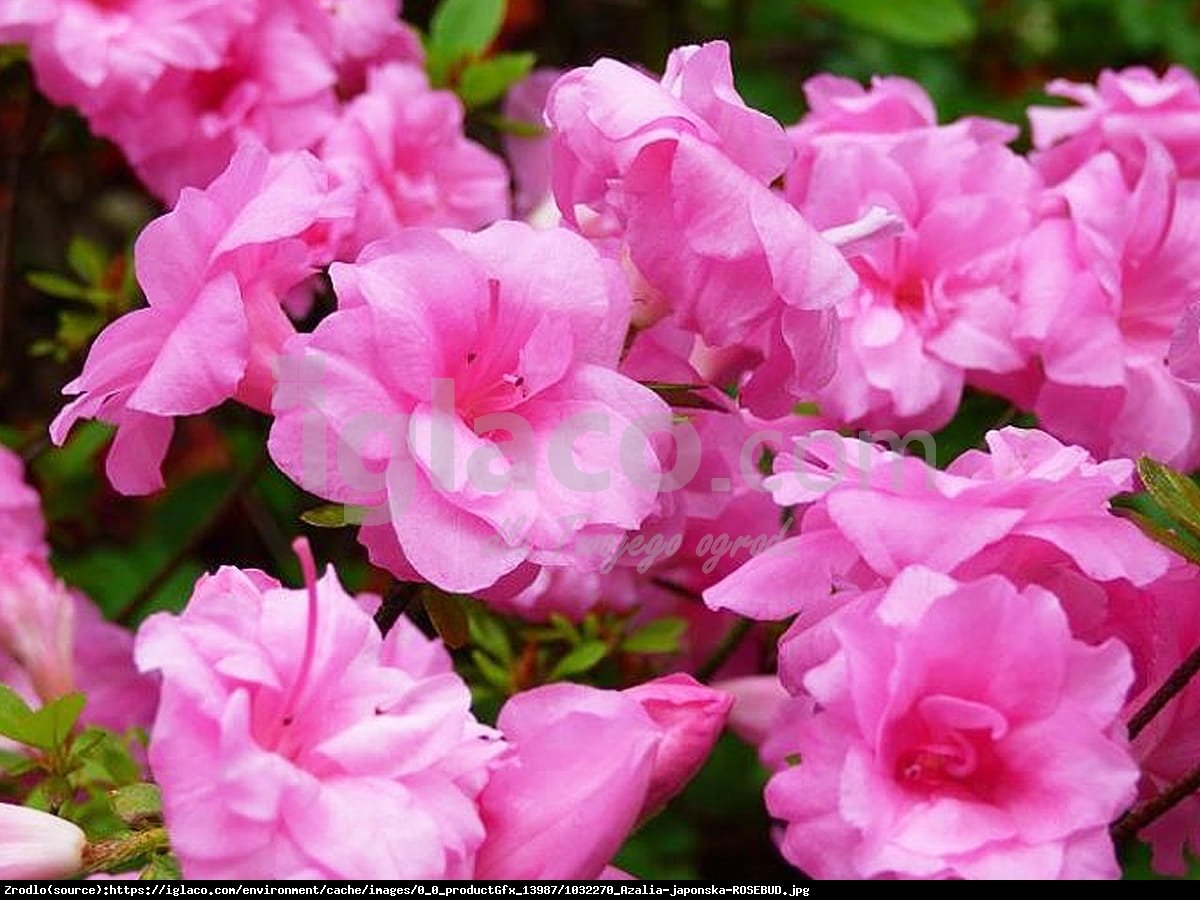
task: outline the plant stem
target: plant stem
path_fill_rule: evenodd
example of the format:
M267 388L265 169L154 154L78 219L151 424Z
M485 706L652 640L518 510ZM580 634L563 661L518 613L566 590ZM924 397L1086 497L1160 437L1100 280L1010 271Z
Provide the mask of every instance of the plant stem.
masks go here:
M1159 688L1130 719L1128 725L1128 733L1131 740L1137 737L1164 707L1187 687L1190 682L1200 671L1200 646L1197 646L1192 652L1168 677Z
M133 861L145 855L168 846L168 838L166 830L162 826L144 831L132 833L123 837L100 841L88 844L83 851L83 862L85 871L89 873L108 871L124 867Z
M402 582L396 582L383 598L379 608L374 616L374 620L381 633L385 638L419 593L420 589L420 584Z
M730 659L756 623L752 620L739 618L724 636L714 652L696 672L696 679L702 682L708 682Z
M1135 837L1139 832L1200 790L1200 765L1198 765L1181 779L1154 798L1130 811L1113 825L1111 831L1114 843L1121 844Z

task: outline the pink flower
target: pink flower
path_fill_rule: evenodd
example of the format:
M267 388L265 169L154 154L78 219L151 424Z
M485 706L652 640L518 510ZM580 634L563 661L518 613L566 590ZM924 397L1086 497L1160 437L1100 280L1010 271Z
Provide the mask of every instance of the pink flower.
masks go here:
M1154 643L1144 687L1126 706L1131 717L1200 644L1200 606L1196 602L1198 584L1196 567L1180 563L1153 587L1138 613L1152 622ZM1194 680L1132 740L1132 749L1142 768L1139 801L1146 802L1185 777L1196 766L1200 753L1200 681ZM1137 835L1153 847L1153 868L1164 874L1182 876L1187 872L1186 854L1200 852L1200 797L1193 794Z
M1030 229L1039 182L1026 162L1002 145L1014 135L1001 124L967 120L938 129L924 113L933 107L917 86L900 80L879 80L868 94L825 76L810 91L822 100L791 134L800 152L787 177L786 194L808 221L830 233L881 208L896 218L897 233L851 243L845 250L861 282L858 291L837 306L841 322L837 369L829 383L813 395L823 420L835 427L937 430L952 419L966 385L978 371L993 377L1023 369L1029 356L1012 339L1018 316L1017 255Z
M84 834L74 823L42 811L0 802L0 878L11 880L52 879L67 878L78 874L83 866L82 855L87 840Z
M226 568L202 580L182 616L155 615L138 636L138 664L163 673L163 693L149 751L174 849L188 877L597 878L637 821L679 789L706 757L724 721L729 699L681 675L617 693L564 683L512 698L499 715L502 736L471 717L468 687L453 673L448 655L404 619L382 640L369 614L342 590L331 570L318 584L310 554L299 544L308 584L306 600L261 573Z
M37 492L25 482L23 462L19 456L6 448L0 446L0 552L24 554L43 558L49 554L45 542L45 528Z
M117 320L95 340L82 374L64 388L64 393L80 395L63 409L50 427L52 436L59 445L79 418L97 418L119 426L106 466L111 483L123 493L147 493L162 487L160 467L172 434L174 416L198 414L234 397L258 408L265 408L274 382L273 366L280 347L295 330L279 304L326 260L324 223L344 211L344 200L334 193L320 164L308 154L270 155L258 145L245 145L224 173L206 191L185 190L176 209L147 226L135 246L138 278L149 305Z
M0 34L30 44L31 58L39 88L58 104L77 106L86 116L123 101L130 93L143 93L168 70L211 70L219 67L235 32L248 24L255 15L255 0L110 0L101 3L94 0L17 0L0 13Z
M1049 193L1046 215L1023 248L1022 312L1014 334L1036 350L1041 360L1025 388L1001 388L1023 406L1031 406L1043 427L1063 439L1081 444L1099 456L1135 456L1144 453L1188 471L1200 464L1200 390L1172 375L1166 360L1188 306L1200 292L1200 264L1192 250L1200 230L1200 181L1179 180L1169 155L1159 144L1147 143L1144 163L1135 186L1128 187L1118 159L1107 151L1095 156Z
M469 878L474 854L485 835L475 801L486 782L486 762L503 748L495 733L473 719L467 687L447 669L433 674L422 660L411 672L401 652L381 660L387 646L368 615L344 592L332 570L318 584L307 557L308 592L288 590L261 573L226 568L202 579L182 616L156 615L141 626L136 655L142 670L163 673L162 697L150 744L150 766L163 791L165 818L186 877L419 878ZM408 623L402 620L387 642L407 639Z
M1129 522L1110 514L1109 498L1130 488L1133 466L1127 459L1095 463L1082 448L1065 446L1042 432L1008 428L987 434L989 453L972 451L957 459L946 472L936 471L916 457L886 452L875 446L827 432L797 439L798 456L781 455L776 461L776 475L766 483L780 504L801 504L799 533L751 560L703 596L711 607L763 619L779 619L799 613L781 647L781 654L820 658L828 652L828 617L866 590L886 587L905 567L919 565L966 580L998 573L1017 586L1040 585L1061 599L1077 638L1095 644L1117 635L1127 643L1138 644L1138 612L1146 603L1144 592L1167 572L1172 557Z
M691 778L704 762L723 726L731 700L720 692L701 686L687 675L674 675L618 692L565 683L538 688L510 699L501 712L498 725L514 749L498 763L480 802L488 834L478 856L477 879L597 878L640 818L653 814Z
M617 273L586 242L565 230L539 231L510 221L476 234L411 230L367 248L354 265L336 264L331 272L340 307L309 336L293 339L288 361L312 386L283 384L276 393L270 447L273 458L298 483L322 497L383 512L362 535L374 558L385 561L402 576L411 571L448 590L470 593L492 585L527 562L539 565L582 563L578 545L618 541L625 529L636 528L654 507L660 478L658 458L647 436L670 429L669 410L653 393L615 371L629 317L629 297Z
M340 93L344 96L356 95L363 89L367 71L371 66L388 62L406 62L420 64L423 56L419 36L399 19L401 0L291 0L308 33L338 70Z
M473 230L509 216L509 176L502 162L463 134L463 106L451 92L432 90L423 71L414 65L392 64L369 71L366 91L346 105L321 147L320 156L343 182L363 185L351 233L346 236L349 257L374 240L390 237L403 225L450 226Z
M516 187L515 211L518 216L528 217L544 205L552 204L551 187L552 144L549 134L533 137L505 134L504 149L512 168ZM505 118L539 128L544 127L546 103L551 89L563 73L556 69L537 69L511 88L503 101Z
M253 140L276 152L313 148L328 131L336 119L335 70L288 3L269 3L248 27L240 28L218 66L201 70L170 69L145 92L131 95L90 117L92 130L115 141L149 189L170 204L185 186L204 188L226 168L240 143Z
M1102 72L1095 86L1057 79L1049 83L1046 93L1076 102L1076 107L1031 107L1028 112L1035 146L1040 152L1035 155L1036 165L1051 183L1059 183L1104 150L1111 152L1119 159L1128 183L1135 183L1146 161L1145 138L1151 138L1166 147L1181 174L1188 178L1200 175L1200 126L1196 125L1200 109L1200 85L1191 73L1179 66L1171 66L1161 77L1143 66Z
M742 397L757 414L776 417L790 409L792 396L820 384L832 373L835 322L830 308L851 295L857 280L835 249L768 187L787 165L793 153L781 128L772 119L745 106L733 87L728 44L717 42L675 50L660 83L609 59L564 75L550 93L546 115L553 129L554 193L565 222L600 241L620 244L639 275L685 330L695 332L709 347L738 352L742 358L735 374L755 369Z
M780 842L785 857L814 877L1016 878L1033 879L1117 878L1120 873L1107 828L1131 801L1138 771L1124 742L1113 735L1131 676L1127 650L1114 640L1092 648L1074 639L1055 596L1037 586L1018 589L999 576L961 584L925 569L902 571L888 590L866 593L830 625L833 653L826 662L791 673L816 705L792 705L765 749L766 756L792 758L769 782L765 795L770 815L787 823Z

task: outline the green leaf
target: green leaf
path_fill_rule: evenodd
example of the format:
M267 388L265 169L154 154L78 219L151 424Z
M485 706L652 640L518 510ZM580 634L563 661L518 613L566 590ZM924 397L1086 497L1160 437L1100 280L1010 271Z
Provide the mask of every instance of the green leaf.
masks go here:
M583 638L579 631L573 623L564 616L558 613L551 613L549 617L549 621L553 629L562 639L571 644L577 644L581 642Z
M507 694L512 692L512 681L509 671L500 665L487 654L479 650L472 650L471 655L472 660L486 681L494 687Z
M473 604L468 609L469 633L471 642L502 662L509 663L513 657L512 647L506 630L501 622L487 612L480 606Z
M303 522L318 528L341 528L361 524L364 519L361 508L339 504L327 504L303 512L300 517Z
M585 673L595 667L607 656L609 648L604 641L595 640L584 642L575 647L558 661L549 674L549 680L554 681Z
M539 123L518 120L499 115L486 115L481 117L481 121L503 134L519 138L535 139L546 136L548 132L545 126Z
M109 297L107 290L97 290L53 272L26 272L25 280L42 293L64 300L81 300L90 304L107 301Z
M169 854L161 854L153 857L141 872L138 880L182 880L181 868L175 857Z
M430 25L429 46L452 61L480 54L490 46L502 27L506 10L506 0L443 0L433 14Z
M512 85L527 75L532 68L536 58L533 53L512 53L498 55L471 63L461 74L458 85L458 94L468 108L483 107L501 98Z
M111 793L110 798L114 811L118 817L130 827L134 827L147 821L161 817L162 811L161 794L157 785L145 782L140 782L119 788Z
M1141 479L1148 492L1164 511L1181 525L1194 537L1200 538L1200 487L1188 477L1148 457L1142 457L1138 463L1138 471Z
M687 630L687 621L679 618L663 618L651 622L631 633L622 643L622 649L631 653L651 654L676 652L679 648L680 639Z
M809 0L809 5L818 7L850 24L883 37L905 44L921 47L947 46L962 43L972 38L975 32L975 22L964 0Z
M89 285L97 285L101 283L106 273L108 266L107 254L102 247L86 238L78 235L70 241L67 251L67 261L73 271Z
M84 707L86 700L82 694L76 693L65 695L34 711L14 692L6 686L0 684L0 734L25 745L47 751L52 751L64 744Z
M729 408L709 400L699 393L705 386L651 381L641 383L657 394L671 406L677 408L700 409L723 412L729 412Z

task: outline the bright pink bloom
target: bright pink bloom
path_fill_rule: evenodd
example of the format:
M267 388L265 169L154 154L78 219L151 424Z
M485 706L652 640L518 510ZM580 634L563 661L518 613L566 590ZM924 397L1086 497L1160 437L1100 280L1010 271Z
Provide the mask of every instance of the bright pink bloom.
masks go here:
M725 722L731 701L728 696L699 684L689 676L676 674L616 693L564 682L516 695L501 711L498 726L515 749L498 763L480 802L489 834L479 853L476 878L597 878L640 818L653 814L690 779L705 761Z
M1127 713L1132 716L1200 643L1200 605L1196 602L1199 586L1196 567L1180 563L1153 587L1138 614L1152 621L1154 634L1153 652L1144 688L1128 704ZM1200 755L1200 682L1195 679L1153 719L1131 744L1142 770L1140 801L1150 800L1194 770ZM1187 872L1186 855L1200 853L1200 796L1192 795L1138 834L1153 848L1153 867L1163 874L1182 876Z
M24 481L24 466L21 457L0 445L0 552L22 554L43 558L49 553L45 541L45 524L42 517L39 494Z
M1045 88L1049 94L1076 102L1076 107L1031 107L1028 112L1034 144L1040 152L1035 155L1035 164L1051 183L1060 182L1101 152L1109 151L1117 156L1129 184L1135 183L1146 160L1145 138L1151 138L1165 146L1183 177L1200 177L1200 85L1191 73L1179 66L1171 66L1161 77L1144 67L1102 71L1095 86L1056 78Z
M1131 523L1110 514L1109 498L1131 487L1133 464L1126 459L1095 463L1082 448L1065 446L1042 432L1008 428L988 433L989 454L973 450L958 459L944 472L936 471L914 456L900 455L826 431L797 440L798 456L780 455L768 484L780 504L801 504L799 533L750 561L703 595L710 606L762 619L779 619L799 613L780 652L822 656L828 616L866 590L887 586L906 566L920 565L966 580L997 573L1018 586L1038 584L1060 597L1079 639L1095 644L1115 635L1128 643L1140 643L1130 622L1145 603L1142 591L1164 575L1173 557Z
M75 106L89 116L148 88L168 70L211 70L219 67L235 32L249 24L255 14L256 0L106 0L100 3L95 0L15 0L0 11L0 37L28 42L39 88L58 104Z
M743 397L757 414L775 416L788 412L790 397L819 384L832 373L835 322L830 308L851 295L857 280L837 251L769 187L791 160L792 151L779 124L744 105L733 87L728 44L717 42L673 51L661 83L610 59L568 73L552 88L546 113L553 130L554 194L565 221L596 240L621 243L638 274L676 317L680 326L699 335L710 347L737 351L743 357L736 371L755 370Z
M961 584L925 569L902 571L888 590L866 593L830 625L833 650L826 662L790 673L816 706L790 706L764 752L768 758L791 758L767 785L766 798L770 815L787 823L781 842L785 857L814 877L1018 878L1027 879L1117 878L1120 872L1107 827L1131 802L1138 771L1123 740L1114 736L1131 675L1127 650L1115 639L1093 648L1074 639L1055 596L1036 586L1020 589L996 576Z
M419 37L413 30L399 19L401 0L290 0L294 5L306 31L339 72L339 92L344 96L360 93L365 83L366 73L371 66L391 62L421 63L423 55Z
M669 410L652 392L615 371L629 318L630 298L617 272L582 239L565 230L541 231L510 221L476 234L411 230L367 248L354 265L336 264L331 272L340 307L310 335L293 340L287 362L300 373L300 388L284 382L276 393L270 447L273 458L298 483L322 497L375 509L388 519L361 532L374 557L405 575L409 570L396 565L400 554L421 577L451 591L472 592L492 585L524 564L571 564L585 561L572 548L581 541L618 541L623 531L639 526L656 505L660 463L647 437L670 429Z
M55 879L72 877L81 871L83 864L82 854L86 843L86 837L80 828L69 821L42 811L0 802L0 878L8 880Z
M547 134L535 137L504 135L504 149L513 171L515 186L515 211L518 216L528 217L545 204L552 204L551 187L551 168L552 152L551 137ZM504 114L507 119L537 127L545 127L545 107L551 89L563 73L555 69L537 69L510 89L504 100Z
M164 201L172 204L185 186L204 188L225 169L240 144L247 141L257 142L276 152L314 148L333 125L336 117L335 70L287 3L274 2L238 32L218 67L199 71L170 69L146 92L126 97L124 102L96 113L89 121L94 131L115 141L145 184Z
M146 621L138 635L137 658L143 670L163 673L162 698L150 743L150 766L164 794L164 810L174 849L188 877L419 878L469 878L474 854L485 834L475 802L486 781L486 762L503 748L495 733L473 719L467 687L449 670L431 673L422 657L411 672L401 651L383 660L388 643L407 638L412 625L402 620L385 643L370 617L344 592L331 569L318 584L310 570L308 592L288 590L261 573L226 568L201 580L186 610L179 618L161 614Z
M1136 456L1144 453L1187 471L1200 465L1200 389L1173 376L1166 361L1189 304L1200 294L1200 259L1193 251L1200 234L1200 181L1178 180L1171 158L1160 145L1148 143L1140 176L1132 188L1127 185L1117 158L1108 152L1096 155L1048 194L1047 213L1022 250L1022 310L1014 336L1036 350L1041 359L1025 387L999 386L1019 403L1034 410L1042 427L1063 439L1083 445L1099 456ZM1176 358L1186 357L1186 348L1175 347Z
M748 743L755 746L761 745L773 731L776 721L783 712L790 696L775 675L753 675L723 680L715 683L714 687L732 696L733 702L729 717L729 726L732 731Z
M123 493L147 493L162 487L161 464L170 440L175 416L198 414L234 397L256 408L266 408L273 384L276 355L294 329L280 304L327 259L325 222L345 212L345 200L333 191L323 167L307 153L272 156L259 146L245 145L224 173L206 191L186 190L175 210L150 224L140 236L135 250L138 278L149 305L115 321L95 340L82 374L64 388L64 393L80 395L62 410L50 428L53 439L60 445L76 420L95 417L119 426L106 466L111 483Z
M916 85L900 80L882 80L867 94L825 76L810 91L822 100L791 134L799 153L787 176L786 195L808 220L831 235L844 223L856 221L881 208L896 218L899 232L849 244L846 251L861 283L857 293L837 306L841 324L837 369L831 381L812 396L830 427L935 431L950 421L974 372L999 375L1023 369L1028 355L1015 345L1012 334L1018 315L1017 255L1032 225L1038 180L1026 162L1003 145L1015 131L997 123L967 120L938 129L923 113L933 106Z
M450 91L432 90L421 67L394 63L369 72L366 91L347 104L321 147L320 156L343 182L362 185L355 221L346 241L350 258L369 242L392 236L400 226L449 226L473 230L509 216L509 176L502 161L463 134L463 106Z

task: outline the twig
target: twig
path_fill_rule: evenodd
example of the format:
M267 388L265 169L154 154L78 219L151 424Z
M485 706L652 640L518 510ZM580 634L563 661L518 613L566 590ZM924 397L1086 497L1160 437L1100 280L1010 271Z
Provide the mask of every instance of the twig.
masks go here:
M1180 694L1200 671L1200 645L1168 676L1160 687L1130 719L1128 725L1128 733L1131 740L1137 736L1173 698Z
M380 606L374 616L374 620L381 633L385 638L419 593L421 585L416 583L396 582L382 599Z
M1114 843L1121 844L1135 837L1140 831L1160 818L1200 789L1200 764L1180 780L1151 800L1134 809L1121 818L1112 826L1111 833Z
M295 558L292 553L287 538L277 521L264 504L255 488L251 487L238 498L238 505L250 523L264 548L268 551L277 569L283 571L293 564Z
M711 656L697 669L696 678L702 682L708 682L730 659L757 622L749 619L739 618L724 636Z

